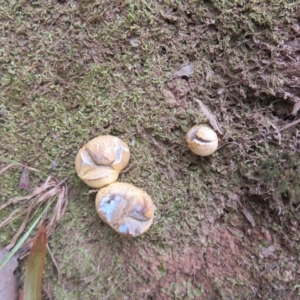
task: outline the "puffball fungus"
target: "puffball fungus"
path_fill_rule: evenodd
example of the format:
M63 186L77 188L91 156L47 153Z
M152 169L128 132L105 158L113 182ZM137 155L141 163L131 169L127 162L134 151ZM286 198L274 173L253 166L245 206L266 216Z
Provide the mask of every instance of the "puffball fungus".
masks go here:
M218 137L215 131L207 125L203 124L199 124L194 126L188 131L188 132L186 136L186 141L190 150L194 153L201 156L206 156L210 155L214 152L215 152L218 146Z
M78 175L86 184L93 188L100 188L117 180L120 172L128 164L130 157L130 152L128 147L120 138L108 135L105 135L94 138L82 147L77 154L75 161L75 168Z
M150 197L147 193L131 184L119 182L115 182L99 190L96 196L95 204L97 212L101 219L121 235L134 237L138 236L147 231L153 222L154 214L154 205Z

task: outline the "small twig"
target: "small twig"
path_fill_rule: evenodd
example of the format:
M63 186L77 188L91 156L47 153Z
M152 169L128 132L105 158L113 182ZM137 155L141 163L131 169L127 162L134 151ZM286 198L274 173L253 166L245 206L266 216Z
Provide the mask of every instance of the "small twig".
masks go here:
M123 173L127 173L135 164L135 162L132 163L125 169L120 172L122 174Z
M223 88L225 88L239 85L241 83L236 83L232 84L223 86Z
M53 21L48 28L48 31L50 31L50 29L51 29L53 25L56 21L61 15L60 13Z
M109 294L102 298L102 300L106 300L107 299L121 286L125 281L129 279L129 276L122 281L121 282L121 283L116 286Z
M59 268L55 258L51 251L48 242L47 244L47 249L55 266L58 274L58 277L60 281L61 283L63 279L62 274Z
M225 146L230 145L234 145L238 147L241 151L242 153L243 151L243 155L247 155L246 154L242 147L239 143L235 142L228 142L226 143L225 143L217 148L217 150L218 150L224 147Z
M289 128L299 123L300 123L300 119L296 120L292 122L291 123L284 126L279 129L279 133L280 132Z
M278 267L281 264L289 261L293 261L293 259L290 259L286 258L278 262L270 264L267 268L260 273L260 276L265 275L263 274L269 271L274 268Z
M96 280L96 279L99 275L101 270L101 266L104 261L107 260L108 256L108 255L104 257L98 265L96 270L93 275L86 278L82 278L78 281L82 282L87 283L85 284L92 282Z
M91 194L99 192L99 188L98 190L94 189L92 190L88 190L90 191L86 194Z
M72 27L72 22L69 28L62 37L58 39L55 43L51 45L48 49L49 50L53 48L55 46L62 40L64 39L71 29Z
M26 168L31 171L35 171L40 173L48 177L48 175L40 170L36 169L15 161L4 157L2 156L0 156L0 161L3 161L8 163L11 164L7 166L0 170L0 174L4 172L8 169L15 166L20 166L24 168Z
M28 167L24 165L19 163L14 163L16 164L10 164L0 170L0 174L4 173L4 172L12 167L18 166L18 167L22 166L20 167L27 168L29 170L33 171L42 172L39 170L34 168Z

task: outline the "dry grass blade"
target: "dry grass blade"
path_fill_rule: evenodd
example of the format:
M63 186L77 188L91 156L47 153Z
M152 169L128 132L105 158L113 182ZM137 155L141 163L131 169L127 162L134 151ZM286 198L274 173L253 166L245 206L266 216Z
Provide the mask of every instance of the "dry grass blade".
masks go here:
M7 166L2 168L0 171L0 175L12 167L17 166L19 165L16 164L11 164L7 165Z
M218 121L216 117L210 110L202 101L198 99L194 99L199 105L203 113L208 119L211 126L217 131L221 134L223 134L222 130L221 129Z
M30 194L23 197L12 199L5 203L0 207L0 211L12 204L19 204L19 207L15 210L0 224L0 228L8 224L20 216L25 215L25 217L21 225L9 244L6 248L8 250L13 249L9 252L11 257L17 252L20 259L25 257L34 243L35 237L29 239L29 236L34 227L39 223L39 235L42 229L43 234L46 238L46 242L49 236L54 230L57 223L64 214L68 203L68 188L66 184L66 179L61 181L60 182L50 175L45 182L41 186L37 188ZM48 218L46 220L46 215L55 198L57 198L56 205L51 214L48 214ZM20 240L19 238L25 229L28 223L34 219L36 219ZM41 271L39 275L35 275L34 279L30 280L32 286L34 282L38 282L36 276L40 276L42 279ZM54 259L51 255L60 276L62 276ZM39 209L42 205L46 207L40 214ZM33 266L42 265L40 262L32 264ZM27 299L39 299L37 294L34 298L30 297ZM0 265L3 267L7 260ZM35 291L39 289L40 288L35 287Z
M59 281L62 282L63 278L62 279L62 274L60 270L56 260L48 244L47 245L47 249L51 257L52 261L54 264L57 270L58 276Z
M59 182L58 183L56 179L52 177L51 182L48 182L48 184L51 183L51 188L48 190L43 194L39 194L39 197L36 198L36 205L42 203L48 202L52 200L53 198L57 198L55 207L53 210L51 215L49 216L47 221L45 230L48 237L49 237L54 230L59 220L64 214L66 210L68 202L68 188L66 184L66 180L64 180ZM31 244L33 240L29 240L26 244ZM33 217L35 213L34 213L32 217Z
M68 188L65 184L64 186L65 180L58 184L59 188L59 192L57 196L57 198L56 205L54 209L51 217L46 227L46 231L48 236L52 233L56 225L59 220L64 214L66 210L68 201Z
M20 214L17 215L17 217L13 217L20 211L22 210L19 208L17 209L10 213L10 214L5 220L0 223L0 228L4 227L5 226L12 221L20 216ZM8 202L4 204L0 207L0 211L2 210L11 204L11 202Z
M112 296L115 292L123 283L129 279L129 276L127 277L120 282L109 294L102 298L102 300L105 300L110 298L110 296Z
M67 206L68 198L68 189L65 184L64 184L66 180L59 182L53 177L49 176L45 182L41 186L37 188L30 194L23 197L12 199L5 203L0 207L0 211L12 204L18 204L21 206L9 215L5 220L0 223L0 228L5 226L16 219L17 219L23 215L27 215L26 216L19 229L13 238L11 242L7 247L10 249L14 246L21 233L24 231L28 222L31 221L36 214L39 207L43 204L56 197L57 197L57 202L53 214L50 218L49 223L46 228L47 235L49 236L52 232L54 228L58 221L65 212ZM31 200L30 204L28 206L28 200Z
M299 122L300 124L300 120L298 120L300 119L296 120L292 122L291 123L281 127L279 130L280 132L285 130L289 128L298 124Z
M22 197L11 199L5 203L0 207L0 211L13 204L17 204L20 206L15 210L4 220L0 224L0 229L14 220L19 218L25 214L25 217L17 232L12 239L10 244L6 248L11 249L16 243L21 234L23 233L28 223L32 221L38 212L39 208L48 204L55 198L57 199L55 207L52 212L48 217L46 224L45 232L46 232L48 237L53 231L57 223L65 212L68 201L68 188L66 184L66 180L59 181L50 175L43 184L35 189L32 193ZM29 239L24 246L31 246L33 241L32 239ZM41 220L39 226L40 226L43 220Z
M45 175L44 173L39 170L35 168L29 167L25 165L12 160L8 159L4 157L0 156L0 161L3 161L8 163L10 164L0 170L0 175L4 172L12 167L16 166L26 168L31 171L34 171L39 172Z

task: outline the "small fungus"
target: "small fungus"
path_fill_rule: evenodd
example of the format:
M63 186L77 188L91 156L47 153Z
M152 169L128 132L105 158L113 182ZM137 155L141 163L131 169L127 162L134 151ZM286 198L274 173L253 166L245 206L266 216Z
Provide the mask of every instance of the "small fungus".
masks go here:
M212 128L205 124L199 124L194 126L188 131L188 132L186 136L186 141L190 150L194 153L200 156L206 156L210 155L214 152L215 152L218 147L218 137L216 133Z

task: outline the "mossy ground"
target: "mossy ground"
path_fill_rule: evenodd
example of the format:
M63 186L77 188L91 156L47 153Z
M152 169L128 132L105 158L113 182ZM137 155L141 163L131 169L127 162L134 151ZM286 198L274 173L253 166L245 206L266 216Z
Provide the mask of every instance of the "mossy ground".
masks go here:
M299 196L299 125L279 131L296 118L291 113L297 98L294 94L295 86L288 83L300 75L286 71L290 63L299 60L299 53L287 44L299 38L299 1L242 1L130 1L45 1L3 0L0 7L1 33L0 155L39 169L58 178L69 178L70 200L67 212L49 242L63 276L63 282L59 281L51 260L48 256L43 285L50 299L280 299L297 299L299 292L300 265L299 252ZM148 192L157 206L156 222L145 235L133 240L120 237L98 219L94 207L94 197L76 175L74 168L75 155L80 147L90 139L101 134L117 135L131 146L130 170L120 175L120 181L132 183ZM200 158L189 152L185 143L185 134L193 124L208 121L193 98L200 98L215 114L225 134L220 137L220 149L210 157ZM16 168L0 176L1 202L20 194L17 185L21 173ZM171 75L183 66L193 62L195 70L191 77L178 78L172 85ZM1 231L1 245L6 244L11 236L11 226ZM168 88L176 97L176 103L169 103L162 92ZM37 185L41 179L31 172L32 186Z

